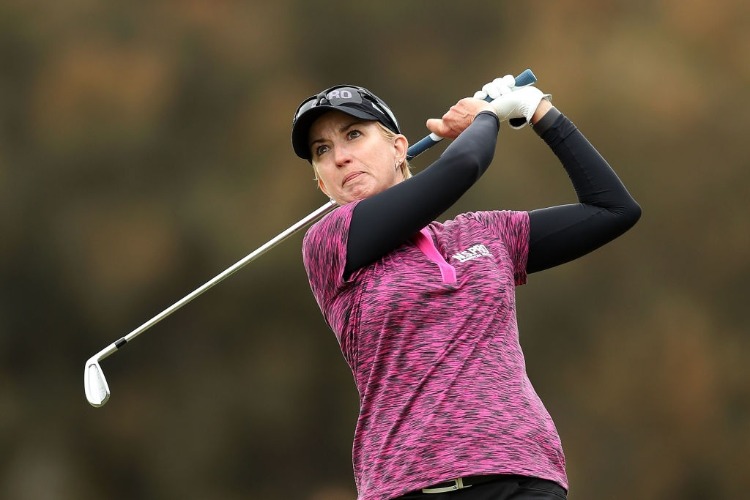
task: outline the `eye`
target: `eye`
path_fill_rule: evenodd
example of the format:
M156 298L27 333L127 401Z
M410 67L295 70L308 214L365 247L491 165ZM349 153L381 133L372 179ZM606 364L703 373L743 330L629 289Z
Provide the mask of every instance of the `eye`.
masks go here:
M319 145L319 146L315 148L314 152L317 157L321 156L323 154L329 150L331 148L327 145Z
M353 129L347 132L347 138L351 140L359 137L363 135L362 134L360 130L356 129Z

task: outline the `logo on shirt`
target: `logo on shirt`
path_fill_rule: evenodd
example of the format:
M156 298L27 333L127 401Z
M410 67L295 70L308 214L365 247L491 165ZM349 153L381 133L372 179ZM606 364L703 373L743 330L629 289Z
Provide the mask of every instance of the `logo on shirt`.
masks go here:
M482 257L491 257L490 251L482 244L477 244L465 250L458 252L451 257L461 262L465 262L476 259Z

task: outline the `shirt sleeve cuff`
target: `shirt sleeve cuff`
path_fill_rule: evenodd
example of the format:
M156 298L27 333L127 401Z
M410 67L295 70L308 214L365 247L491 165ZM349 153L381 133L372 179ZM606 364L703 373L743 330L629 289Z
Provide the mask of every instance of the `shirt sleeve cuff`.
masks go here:
M481 115L488 115L494 117L494 118L497 123L499 128L500 122L500 121L497 115L497 114L492 111L485 110L477 114L475 118Z
M535 124L531 126L537 134L541 136L553 125L557 118L561 116L562 114L557 108L553 107Z

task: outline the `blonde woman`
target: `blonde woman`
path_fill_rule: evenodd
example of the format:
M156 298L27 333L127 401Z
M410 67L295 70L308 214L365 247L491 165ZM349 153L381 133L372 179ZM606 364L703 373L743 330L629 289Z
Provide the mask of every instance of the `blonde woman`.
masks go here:
M524 284L529 275L582 256L621 235L640 218L640 209L608 164L578 130L538 89L529 86L515 91L499 78L474 97L460 100L442 118L427 121L430 131L454 140L432 165L412 177L405 160L408 143L388 105L365 88L347 85L331 87L302 102L293 119L292 141L295 154L311 163L319 188L340 206L309 229L303 241L303 258L312 292L351 369L359 393L360 407L353 443L354 474L359 500L415 499L476 500L566 499L568 486L563 451L556 428L528 378L516 323L515 287ZM579 203L530 211L497 210L464 213L443 223L435 221L477 181L493 160L500 124L510 120L515 129L528 123L559 159L571 180ZM487 95L498 98L491 104L481 99Z

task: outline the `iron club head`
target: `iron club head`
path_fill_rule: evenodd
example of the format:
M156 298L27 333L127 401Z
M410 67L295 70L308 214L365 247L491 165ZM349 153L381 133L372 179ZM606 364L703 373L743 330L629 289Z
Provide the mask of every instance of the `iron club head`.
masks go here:
M84 376L84 384L86 397L89 403L95 407L101 407L106 403L110 396L110 391L106 379L100 366L99 361L96 356L89 359L85 365Z

